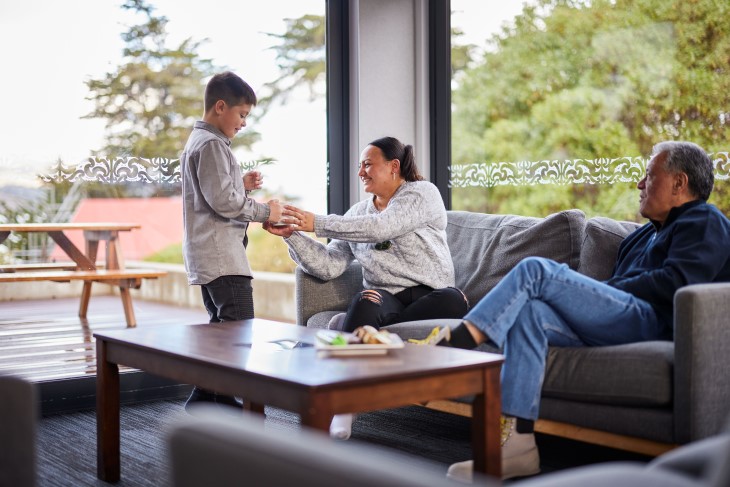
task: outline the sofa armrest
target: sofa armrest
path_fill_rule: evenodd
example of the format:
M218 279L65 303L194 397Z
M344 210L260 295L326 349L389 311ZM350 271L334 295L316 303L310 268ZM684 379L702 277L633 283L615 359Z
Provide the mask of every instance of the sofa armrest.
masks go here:
M362 289L362 271L359 263L353 262L342 275L328 281L324 281L305 273L299 266L295 270L295 287L297 324L305 327L310 317L317 313L324 311L345 311L354 295Z
M675 405L675 435L679 443L685 443L716 434L721 431L730 412L730 379L727 372L730 368L730 282L692 285L681 288L675 295L674 339L675 343L674 397Z

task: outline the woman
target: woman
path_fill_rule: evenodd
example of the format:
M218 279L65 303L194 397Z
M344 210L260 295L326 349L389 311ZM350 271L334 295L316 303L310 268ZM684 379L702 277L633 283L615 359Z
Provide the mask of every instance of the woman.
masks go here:
M355 204L343 215L317 215L286 205L294 219L291 225L280 227L265 222L264 226L270 233L284 237L293 259L304 271L321 279L327 280L340 276L354 259L362 265L364 290L353 297L339 329L350 331L367 324L378 328L399 322L438 318L462 318L469 309L464 293L454 287L454 269L446 239L446 211L437 188L418 173L411 144L405 145L393 137L384 137L371 142L361 153L358 175L366 192L373 196ZM334 417L330 433L345 439L350 435L351 414ZM333 239L326 245L299 232L314 232L317 236Z

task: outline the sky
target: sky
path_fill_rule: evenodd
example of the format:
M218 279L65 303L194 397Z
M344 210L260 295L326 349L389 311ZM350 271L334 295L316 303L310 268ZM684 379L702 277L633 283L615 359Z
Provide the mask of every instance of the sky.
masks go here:
M3 74L0 78L0 105L5 113L0 119L0 185L13 184L30 186L38 184L34 175L43 172L60 158L68 165L80 163L103 144L104 120L80 118L94 109L84 82L114 71L120 63L124 44L120 36L131 25L140 23L140 18L120 9L121 0L25 0L21 2L3 1L0 5L0 44L2 51ZM156 14L167 16L170 45L176 45L184 39L207 40L198 51L202 56L241 75L255 90L278 76L275 54L270 48L276 41L264 33L285 33L284 17L295 18L307 13L324 14L325 0L269 0L263 2L248 0L148 0L156 9ZM263 168L265 186L275 191L298 196L303 207L319 213L326 211L326 125L324 100L310 101L305 91L289 99L285 107L276 107L256 122L255 128L263 137L250 152L238 152L241 161L272 155L278 162ZM522 0L452 0L452 24L462 27L466 34L461 40L481 45L486 38L521 9Z

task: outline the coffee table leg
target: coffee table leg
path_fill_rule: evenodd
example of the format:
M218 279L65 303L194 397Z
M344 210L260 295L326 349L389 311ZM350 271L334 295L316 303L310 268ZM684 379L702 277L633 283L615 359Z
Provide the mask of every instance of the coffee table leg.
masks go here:
M106 358L106 343L102 340L97 339L96 347L97 361L97 381L96 396L97 418L97 477L101 480L108 482L117 482L120 478L120 402L119 379L119 369L117 364L108 362Z
M244 399L243 404L243 410L249 411L255 413L265 415L265 405L260 403L252 402Z
M501 400L500 377L500 367L491 367L484 370L483 378L484 384L483 393L476 396L473 403L472 418L472 444L474 459L474 472L483 472L501 479L501 459L500 430Z
M310 401L309 406L305 411L300 412L301 420L302 425L322 431L329 432L329 428L333 415L331 411L327 406L330 401L328 399L312 397Z

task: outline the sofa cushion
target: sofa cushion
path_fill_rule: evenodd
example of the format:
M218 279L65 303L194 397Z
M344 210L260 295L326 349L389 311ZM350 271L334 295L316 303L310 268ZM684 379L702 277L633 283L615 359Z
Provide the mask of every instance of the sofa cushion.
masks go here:
M332 312L345 311L353 298L362 288L362 273L361 266L357 261L353 261L341 275L328 281L323 281L304 272L300 266L295 269L295 293L297 309L297 324L309 326L310 319L316 314L322 312ZM326 318L325 324L329 321L331 315Z
M575 401L613 405L661 407L672 405L674 348L673 342L663 341L652 341L614 346L598 347L549 347L546 374L542 389L542 396ZM387 327L390 332L398 334L404 341L410 338L424 339L435 326L448 326L453 329L462 322L458 319L432 319L394 324ZM497 350L482 344L477 350L499 353Z
M583 239L585 216L581 210L567 210L543 218L527 217L515 215L501 215L454 211L448 211L447 239L454 262L457 286L466 294L472 306L492 288L508 272L525 257L534 256L546 257L568 265L573 269L577 269L580 261L580 246Z
M591 403L584 403L552 398L543 396L540 405L539 418L543 419L566 423L581 427L604 431L614 434L646 439L666 443L676 443L674 415L672 407L633 407ZM623 447L632 442L624 442Z
M618 252L619 245L627 235L640 226L637 222L619 221L604 217L593 217L586 221L583 239L580 254L580 262L577 270L581 273L598 280L606 280L611 277Z
M342 313L342 311L322 311L311 316L307 321L306 325L308 328L327 329L330 321L335 315Z
M453 329L461 323L462 319L428 319L424 320L404 322L392 324L385 327L389 332L397 334L405 341L409 339L423 339L427 337L434 327L439 326L448 326Z
M616 405L657 407L671 405L673 394L674 343L667 341L650 341L614 346L575 348L551 347L548 354L546 373L542 390L543 396L582 402Z

